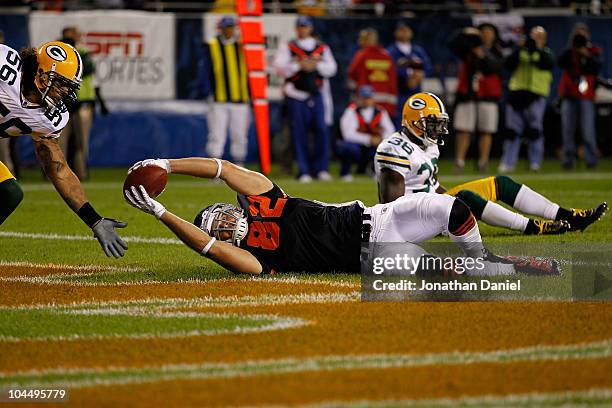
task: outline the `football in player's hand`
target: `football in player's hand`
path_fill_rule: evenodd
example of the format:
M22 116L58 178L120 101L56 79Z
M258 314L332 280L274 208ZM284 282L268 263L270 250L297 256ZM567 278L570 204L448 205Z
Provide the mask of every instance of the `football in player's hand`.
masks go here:
M154 165L140 167L133 170L127 176L123 186L123 191L129 190L133 187L143 186L151 198L154 198L160 195L164 190L167 183L168 174L164 168Z

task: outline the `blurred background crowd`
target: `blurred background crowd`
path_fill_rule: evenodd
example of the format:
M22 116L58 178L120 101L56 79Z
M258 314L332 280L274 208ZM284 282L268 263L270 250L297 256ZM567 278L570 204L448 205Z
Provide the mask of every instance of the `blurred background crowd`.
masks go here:
M349 182L354 172L368 174L377 144L401 127L402 106L411 94L422 91L437 93L444 101L451 116L451 130L443 156L453 160L457 173L472 165L482 172L515 172L523 154L529 171L540 171L545 155L555 157L563 169L570 170L579 165L595 170L601 157L609 154L609 131L612 127L609 50L612 45L611 1L485 1L447 1L434 4L424 1L306 0L298 1L264 1L264 10L274 13L296 13L285 37L267 37L270 84L278 84L279 94L271 109L271 137L275 160L302 182L326 181L338 176ZM238 22L232 14L233 1L190 2L125 0L55 1L7 1L2 6L17 9L64 11L91 9L133 9L183 13L216 12L213 29L196 28L194 13L176 20L177 51L176 94L173 99L204 101L206 121L197 154L231 158L241 163L253 160L252 116ZM124 106L113 100L107 104L102 96L104 81L96 80L95 60L81 37L82 26L69 25L56 35L79 48L85 58L87 81L80 94L80 101L65 132L63 145L79 178L87 179L90 154L90 135L108 133L109 122L102 117L108 115L120 124ZM20 155L27 155L27 149L5 139L0 141L0 155L4 163L12 163L19 174ZM340 163L339 175L331 174L328 163L336 158ZM118 162L100 160L96 165L114 165Z

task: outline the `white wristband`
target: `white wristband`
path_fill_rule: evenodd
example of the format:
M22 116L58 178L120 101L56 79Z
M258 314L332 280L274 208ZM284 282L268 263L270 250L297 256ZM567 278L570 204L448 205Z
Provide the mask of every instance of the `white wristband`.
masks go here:
M207 254L214 243L215 243L216 239L217 238L212 237L208 244L202 249L201 254L203 256L207 256Z
M218 167L217 170L216 174L214 178L215 179L219 179L221 175L222 169L222 162L220 159L216 158L213 159L216 161Z

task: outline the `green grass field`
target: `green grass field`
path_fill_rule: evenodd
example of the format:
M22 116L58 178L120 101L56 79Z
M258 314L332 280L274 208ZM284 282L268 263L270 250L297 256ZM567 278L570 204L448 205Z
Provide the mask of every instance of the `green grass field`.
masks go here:
M145 272L128 273L135 279L145 276L169 281L228 276L228 272L191 252L185 247L171 244L139 243L137 238L173 238L172 234L152 217L138 211L123 201L121 188L126 169L94 169L90 181L83 183L88 197L101 215L129 222L128 227L120 233L131 239L126 256L120 260L107 259L94 240L47 239L30 235L22 237L15 233L38 234L52 234L84 237L91 233L62 201L49 183L43 181L37 171L27 171L22 181L26 199L0 229L0 260L78 264L105 264L117 266L130 266L142 268ZM547 162L542 173L516 173L511 176L563 206L589 208L602 202L612 200L612 160L602 161L598 171L579 170L572 172L561 172L556 162ZM166 190L159 199L169 210L188 220L192 220L199 210L212 203L222 201L235 203L235 194L223 184L171 174ZM359 177L352 183L339 182L300 184L293 179L273 172L271 178L290 195L329 202L342 202L358 199L371 206L377 202L376 184L371 178ZM561 236L529 237L507 230L480 224L482 236L486 243L566 243L577 242L612 243L612 217L607 216L583 233L572 233ZM450 163L442 162L440 168L440 182L448 187L482 176L471 172L453 176Z
M91 180L83 184L90 200L101 215L129 222L121 233L130 247L123 259L107 258L84 224L71 212L38 170L27 170L21 182L26 199L0 229L0 403L7 387L68 389L72 406L279 406L305 404L319 406L601 406L612 403L612 385L609 380L612 352L609 302L360 302L360 275L287 273L261 279L234 275L185 247L160 222L126 204L121 191L126 169L93 169ZM479 223L485 244L498 254L511 251L558 258L565 268L562 276L518 276L525 282L520 296L503 300L575 300L576 252L586 253L579 261L609 271L612 242L612 215L608 215L584 232L557 236L531 237ZM612 198L612 161L606 160L597 171L561 172L556 162L547 162L540 174L519 172L511 176L565 207L589 208ZM217 201L235 202L235 194L221 183L172 175L160 201L171 211L190 221L201 208ZM270 177L290 195L329 202L343 202L358 199L371 206L377 202L375 181L362 175L352 183L333 182L304 185L275 170ZM442 162L440 180L446 188L483 176L473 173L453 175L449 162ZM610 277L597 278L597 268L583 290L590 294L597 283L606 287L595 300L611 299ZM433 245L450 241L440 236Z

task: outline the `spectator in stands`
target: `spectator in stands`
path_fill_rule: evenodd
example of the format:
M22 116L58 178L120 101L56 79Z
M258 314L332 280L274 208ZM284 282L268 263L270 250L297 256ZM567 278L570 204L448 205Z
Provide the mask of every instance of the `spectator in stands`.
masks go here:
M81 44L81 34L77 26L67 26L62 31L62 41L75 47L79 52L83 65L82 80L80 88L77 93L77 105L72 108L69 122L63 130L60 144L68 163L80 180L88 180L88 154L90 134L93 122L96 101L99 105L102 115L108 115L108 110L95 77L95 65L87 48Z
M244 164L247 155L248 139L248 132L251 120L246 63L241 44L236 30L237 20L232 16L223 16L218 23L218 33L208 41L205 48L203 69L205 74L204 93L210 100L207 118L208 138L206 149L207 153L210 157L221 158L223 155L228 133L230 134L230 153L235 163Z
M457 133L455 155L455 165L456 171L463 171L472 133L479 133L479 149L478 170L487 171L492 140L492 135L497 132L499 116L499 108L498 104L502 95L502 85L501 72L503 68L503 58L498 45L498 36L497 29L493 24L484 23L477 28L467 27L452 37L449 46L452 52L462 60L459 70L457 88L454 126Z
M329 163L329 134L325 119L325 109L322 92L323 82L337 73L337 64L329 47L312 37L313 25L312 20L306 16L300 16L296 21L296 38L280 46L274 60L274 65L279 75L287 79L283 88L286 99L291 132L294 147L299 168L298 181L305 183L311 182L313 175L322 181L328 181L332 178L328 171ZM312 129L314 136L314 151L310 154L309 143L309 133Z
M597 77L602 65L601 54L601 49L590 42L588 27L580 23L575 26L569 40L569 47L559 56L558 63L563 70L559 85L559 94L561 98L561 113L563 148L563 168L570 169L574 167L575 151L575 133L578 121L580 122L586 162L588 168L595 168L597 164L597 151L595 121L595 106L594 102Z
M395 61L397 71L398 91L397 115L395 117L395 125L399 128L401 121L401 112L404 104L409 97L415 93L421 92L422 88L422 82L425 77L431 74L432 65L429 56L421 46L412 43L413 32L410 26L403 22L397 24L395 31L395 42L386 49Z
M397 96L397 76L395 63L389 52L379 45L378 38L378 32L372 28L367 28L360 32L360 42L363 46L354 56L350 64L348 71L348 85L350 90L355 90L364 85L370 85L374 90L374 98L375 102L387 110L392 117L396 114Z
M547 33L543 27L537 26L530 30L529 38L523 39L521 44L505 61L506 68L511 71L511 77L508 85L509 93L506 108L505 120L508 136L503 145L503 154L499 168L500 173L513 171L518 159L521 143L521 135L528 139L528 157L530 171L540 171L544 151L543 122L552 80L552 70L554 66L554 56L552 52L546 45Z
M342 180L348 182L352 181L351 168L353 163L358 163L358 173L364 173L368 165L372 161L379 143L386 137L390 136L395 130L393 123L385 109L376 105L373 97L374 91L370 85L362 85L358 91L356 101L348 106L341 117L340 125L342 140L338 141L338 153L342 161L340 176Z

